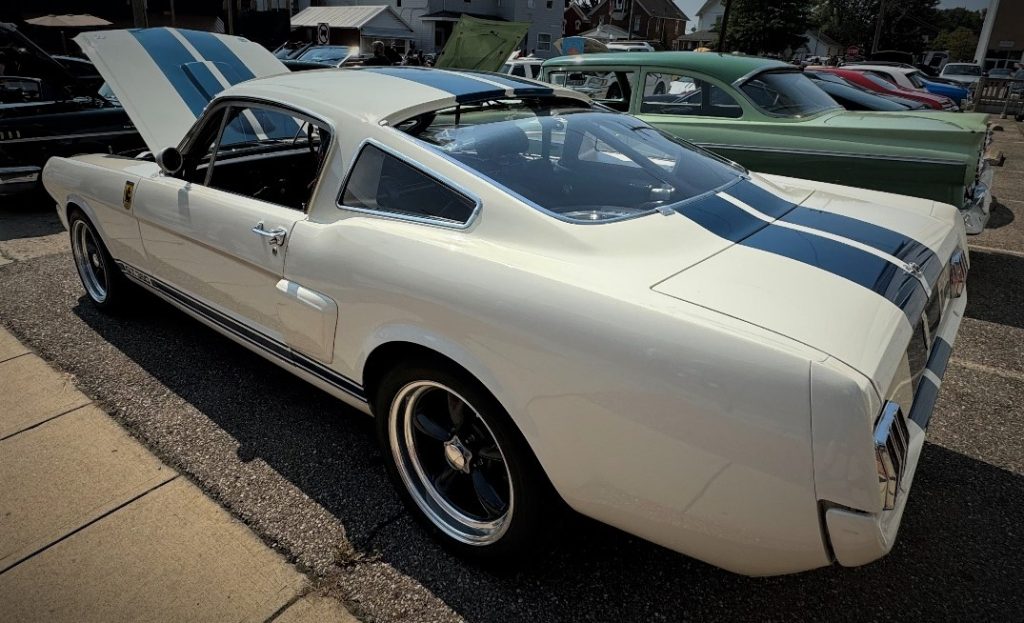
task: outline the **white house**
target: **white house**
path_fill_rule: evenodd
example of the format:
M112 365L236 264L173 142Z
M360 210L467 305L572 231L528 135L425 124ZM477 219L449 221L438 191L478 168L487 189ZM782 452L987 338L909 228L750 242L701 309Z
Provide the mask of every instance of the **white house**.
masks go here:
M721 19L724 13L724 5L723 0L706 0L696 13L697 20L696 31L710 31Z
M556 55L552 43L562 36L563 12L565 8L564 0L321 0L316 4L324 6L360 6L387 5L406 23L410 25L414 33L412 37L416 48L426 52L440 52L451 33L454 25L462 14L468 14L474 17L503 21L527 22L531 26L522 47L526 52L533 51L539 56L547 57ZM310 5L310 0L297 0L295 9L302 10Z
M804 33L805 43L794 50L790 50L783 55L787 58L794 58L801 60L814 56L823 57L839 56L843 54L845 49L841 44L822 33L817 31L808 31Z

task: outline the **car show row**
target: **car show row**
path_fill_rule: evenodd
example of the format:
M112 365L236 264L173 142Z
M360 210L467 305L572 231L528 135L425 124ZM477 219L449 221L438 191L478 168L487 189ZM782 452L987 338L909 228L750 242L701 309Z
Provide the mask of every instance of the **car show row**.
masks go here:
M387 470L413 514L451 550L480 561L503 561L547 549L570 510L739 574L768 575L870 563L893 548L945 371L967 303L968 235L983 230L991 208L990 128L984 115L955 111L965 102L907 87L860 90L855 76L918 78L897 65L805 69L762 58L707 53L628 51L558 57L533 68L513 59L482 69L377 66L291 71L273 53L243 38L181 29L157 28L83 33L75 39L97 70L105 96L65 87L77 105L70 115L110 109L131 119L136 148L107 142L87 156L77 139L45 137L50 124L30 125L45 103L22 93L33 114L0 118L5 189L41 181L71 235L72 256L89 301L111 312L146 291L374 419ZM19 157L8 148L35 141L52 147Z

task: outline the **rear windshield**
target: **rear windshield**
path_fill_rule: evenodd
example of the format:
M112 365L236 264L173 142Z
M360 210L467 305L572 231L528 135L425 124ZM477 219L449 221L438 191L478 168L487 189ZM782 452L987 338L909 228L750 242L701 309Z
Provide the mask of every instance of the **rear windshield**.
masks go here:
M763 111L775 116L798 117L809 117L826 111L840 109L839 105L829 96L813 84L809 78L797 71L771 71L759 74L743 84L742 90L755 105Z
M955 75L978 76L982 76L982 71L980 65L966 64L947 64L943 73Z
M602 222L646 214L659 208L676 204L726 185L744 173L739 168L629 116L594 110L579 101L496 101L455 108L412 119L398 127L414 135L470 169L514 193L535 206L565 220L577 222Z

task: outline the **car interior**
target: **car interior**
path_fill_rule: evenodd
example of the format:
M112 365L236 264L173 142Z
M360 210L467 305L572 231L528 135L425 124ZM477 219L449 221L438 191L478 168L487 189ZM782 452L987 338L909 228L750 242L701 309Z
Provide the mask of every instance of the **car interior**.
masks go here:
M306 209L330 144L330 135L327 130L309 122L280 112L263 109L246 109L232 108L220 140L201 143L210 145L185 173L188 180L214 188L299 210Z

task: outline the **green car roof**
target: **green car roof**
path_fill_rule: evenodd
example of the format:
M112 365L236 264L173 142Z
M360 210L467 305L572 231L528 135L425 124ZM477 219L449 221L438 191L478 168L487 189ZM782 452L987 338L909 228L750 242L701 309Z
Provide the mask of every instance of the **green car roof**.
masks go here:
M667 66L704 73L730 83L753 72L766 69L779 68L798 69L792 65L776 60L747 56L701 52L664 51L665 52L629 52L599 53L557 57L545 61L544 67L556 65L624 65L647 66L652 65Z

